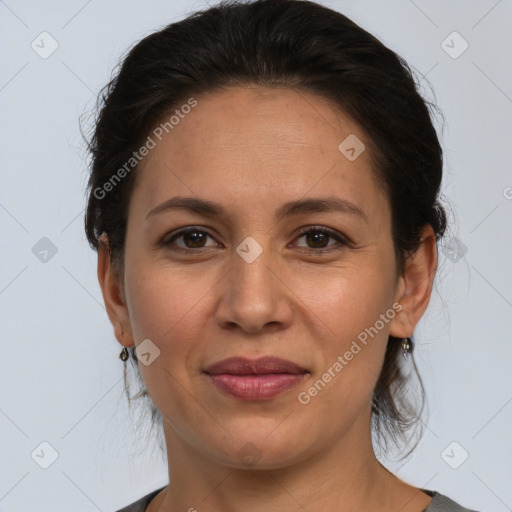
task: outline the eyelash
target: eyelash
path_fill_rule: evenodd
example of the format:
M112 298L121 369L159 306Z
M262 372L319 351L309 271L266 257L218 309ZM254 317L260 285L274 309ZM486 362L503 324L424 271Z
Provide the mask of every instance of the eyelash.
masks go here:
M320 255L333 252L334 251L350 245L349 241L338 232L323 226L309 226L297 234L297 239L309 233L322 233L336 240L342 247L338 247L327 249L301 248L308 254ZM207 231L199 227L189 227L181 230L176 233L170 238L162 242L163 245L171 248L171 250L177 251L201 253L210 248L207 247L195 248L171 247L171 245L175 240L186 234L196 232L203 233L212 238L213 238Z

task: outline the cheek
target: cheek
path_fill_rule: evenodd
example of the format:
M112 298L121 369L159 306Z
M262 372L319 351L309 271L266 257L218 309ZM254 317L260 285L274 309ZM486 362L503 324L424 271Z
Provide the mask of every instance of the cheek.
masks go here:
M324 288L324 294L319 296L314 317L315 326L310 335L314 341L310 345L310 352L320 356L311 379L302 390L304 394L300 395L300 404L309 403L304 413L332 418L334 431L336 425L348 428L353 419L367 409L371 401L384 359L388 336L389 322L393 316L388 315L388 322L383 322L380 315L386 313L390 307L388 298L389 292L384 286L379 290L374 279L364 280L359 276L353 280L339 279L337 284L332 283ZM328 334L314 336L322 332Z
M157 344L166 344L170 340L188 338L195 327L200 328L199 322L208 299L207 293L215 286L216 280L209 277L208 273L200 273L202 278L198 279L198 272L194 274L180 270L172 270L168 268L148 268L146 269L134 269L132 275L137 277L127 285L128 290L130 318L136 344L144 338L154 339Z
M301 286L299 294L304 307L305 315L314 323L310 335L315 342L310 349L321 353L316 378L325 376L325 381L332 382L325 389L329 388L320 401L326 406L343 398L343 402L347 405L351 402L354 407L371 395L383 362L386 348L390 323L396 313L392 307L393 297L393 274L389 271L390 267L383 258L381 264L374 260L372 265L355 266L338 269L329 276L318 273L314 279L302 276L297 279L296 286ZM332 378L324 373L330 370L336 377Z
M202 274L200 281L189 273L182 271L174 271L169 268L146 267L146 270L134 269L132 276L138 276L131 283L127 277L130 318L135 345L139 345L144 339L149 339L161 350L158 356L149 366L139 363L139 368L145 384L154 403L162 413L172 410L178 418L190 413L187 406L187 400L183 400L183 386L189 387L189 382L204 340L205 328L204 324L211 314L204 308L208 307L208 293L218 280Z
M296 300L295 304L303 309L305 315L312 317L317 324L324 326L326 333L330 333L330 337L337 336L340 344L349 337L357 336L362 330L373 325L390 306L393 296L393 282L390 276L389 267L381 266L376 261L371 264L354 265L326 270L318 269L308 274L296 272L295 276L289 280L289 286L300 300Z

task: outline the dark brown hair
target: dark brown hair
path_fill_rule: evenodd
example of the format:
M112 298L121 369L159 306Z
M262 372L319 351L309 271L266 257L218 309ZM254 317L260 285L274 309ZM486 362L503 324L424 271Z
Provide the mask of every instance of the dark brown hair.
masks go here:
M85 231L91 247L97 250L99 236L105 231L109 241L111 262L121 281L124 274L124 248L127 220L127 206L133 190L137 169L137 165L105 193L105 185L142 145L157 122L194 96L229 86L285 87L316 94L328 99L358 122L368 137L375 176L389 197L392 215L392 232L398 272L403 273L407 256L418 248L422 228L427 224L432 225L438 242L446 228L446 214L438 199L442 176L442 151L431 117L436 107L421 97L419 85L406 62L372 35L338 12L307 0L257 0L247 2L225 1L147 36L129 51L116 75L100 94L94 130L88 143L92 158L92 168L88 185L88 201L85 219ZM401 341L390 336L383 366L374 394L372 406L372 426L377 434L388 433L394 441L405 440L408 429L417 424L420 414L407 398L406 377L400 367ZM413 364L421 387L421 411L424 404L423 388L413 360ZM149 399L153 419L162 419ZM138 367L132 346L130 360ZM148 396L144 389L138 396ZM379 436L387 445L386 436Z

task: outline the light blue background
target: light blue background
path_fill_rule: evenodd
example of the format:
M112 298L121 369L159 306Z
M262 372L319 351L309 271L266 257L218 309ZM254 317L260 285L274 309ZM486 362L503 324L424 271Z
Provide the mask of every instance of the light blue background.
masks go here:
M86 155L78 128L78 116L91 111L98 91L107 81L122 52L152 31L208 4L200 1L0 1L0 164L1 265L0 270L1 349L0 366L0 512L53 511L112 511L167 483L167 465L154 442L146 444L146 431L133 432L123 390L120 350L104 308L96 274L96 255L87 245L83 231L84 190L87 178ZM347 15L400 54L431 83L446 120L442 136L446 160L444 190L456 215L447 239L456 236L468 249L458 263L450 260L442 248L436 287L429 309L418 330L416 356L431 407L423 439L413 456L403 464L383 462L404 479L417 486L438 490L464 505L486 512L512 510L512 378L511 320L512 316L511 228L512 208L512 2L508 0L392 0L322 1ZM30 454L45 440L58 452L58 459L45 471L35 463ZM42 31L50 33L60 46L48 59L42 59L30 46ZM440 43L455 30L470 44L467 50L455 60L444 51ZM458 469L452 469L440 455L454 440L470 454ZM42 237L50 238L58 252L44 264L31 251Z

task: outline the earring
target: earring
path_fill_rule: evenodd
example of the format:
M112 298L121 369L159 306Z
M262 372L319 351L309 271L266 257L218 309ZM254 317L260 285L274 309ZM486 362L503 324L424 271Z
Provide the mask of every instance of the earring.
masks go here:
M128 351L126 347L123 347L123 348L119 356L122 361L124 362L128 359L129 355Z
M402 341L403 355L406 360L408 357L408 352L410 348L409 339L410 338L404 338Z

